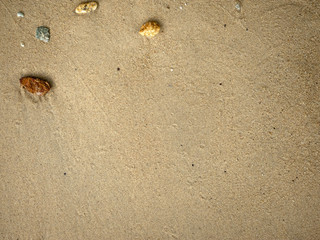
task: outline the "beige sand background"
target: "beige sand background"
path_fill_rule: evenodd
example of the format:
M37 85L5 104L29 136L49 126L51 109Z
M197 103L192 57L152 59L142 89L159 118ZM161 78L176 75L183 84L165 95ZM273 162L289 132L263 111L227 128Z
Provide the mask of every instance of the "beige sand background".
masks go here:
M320 4L318 0L244 0L241 12L236 12L234 0L132 1L100 0L98 11L86 16L77 16L72 11L81 1L19 0L0 0L0 150L1 170L0 239L258 239L320 239L320 90L320 43ZM34 97L19 88L20 77L29 75L43 77L53 85L52 91L44 97ZM149 19L155 19L162 24L162 32L150 41L137 33L141 25ZM35 39L35 29L42 24L51 28L51 41L47 44ZM16 13L21 10L25 13L25 18L17 18Z

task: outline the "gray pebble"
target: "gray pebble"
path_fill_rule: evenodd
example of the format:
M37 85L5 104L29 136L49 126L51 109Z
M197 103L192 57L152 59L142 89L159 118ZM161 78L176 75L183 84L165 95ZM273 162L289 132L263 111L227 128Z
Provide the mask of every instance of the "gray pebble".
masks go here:
M36 33L36 38L40 40L45 42L49 42L50 40L50 29L44 26L41 26L37 28Z

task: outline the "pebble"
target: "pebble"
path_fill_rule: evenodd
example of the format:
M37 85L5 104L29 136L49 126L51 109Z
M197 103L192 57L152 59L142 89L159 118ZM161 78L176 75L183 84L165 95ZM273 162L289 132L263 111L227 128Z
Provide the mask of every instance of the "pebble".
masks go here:
M22 18L24 17L24 13L20 11L20 12L17 13L17 17Z
M241 6L242 8L241 4L242 5L240 0L236 0L236 2L235 7L237 11L241 11Z
M50 29L44 26L39 26L36 30L36 38L44 42L49 42L50 40Z
M21 47L25 47L25 45L22 41L20 44Z
M92 12L96 10L98 6L98 3L96 2L85 2L87 3L82 3L79 5L78 6L75 10L76 13L79 14L86 14Z
M50 84L46 81L38 78L30 77L24 77L20 79L20 83L23 88L24 88L29 92L35 94L39 96L44 96L49 90L50 92Z
M143 24L139 32L139 34L140 34L149 38L151 38L158 34L160 31L160 25L156 22L145 22L147 23Z

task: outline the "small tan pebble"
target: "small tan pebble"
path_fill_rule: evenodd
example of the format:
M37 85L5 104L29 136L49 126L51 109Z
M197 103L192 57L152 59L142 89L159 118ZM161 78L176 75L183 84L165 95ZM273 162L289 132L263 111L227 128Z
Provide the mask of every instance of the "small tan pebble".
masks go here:
M92 12L96 10L98 6L98 3L96 2L87 2L85 3L81 3L75 10L76 13L79 14L86 14Z
M143 25L140 30L139 33L144 36L151 38L158 34L160 31L160 25L156 22L148 22L144 24Z
M44 96L50 89L51 88L49 83L46 81L38 78L30 77L24 77L20 79L20 82L21 86L31 93L35 94L39 96Z

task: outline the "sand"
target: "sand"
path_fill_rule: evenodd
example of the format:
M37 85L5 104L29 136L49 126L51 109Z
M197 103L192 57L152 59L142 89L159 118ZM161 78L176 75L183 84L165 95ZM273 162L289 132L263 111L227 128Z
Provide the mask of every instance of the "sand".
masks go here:
M0 0L0 171L0 239L197 239L319 239L320 233L320 64L320 5L318 0L243 0L240 13L232 0L134 1L100 0L98 9L89 15L79 16L72 12L81 1L19 0ZM52 90L44 97L33 96L19 87L19 78L30 75L49 80ZM149 20L157 20L161 25L161 32L151 40L137 34L142 24ZM51 35L50 42L44 43L34 37L37 26L49 26ZM19 10L26 15L22 18L16 17Z

